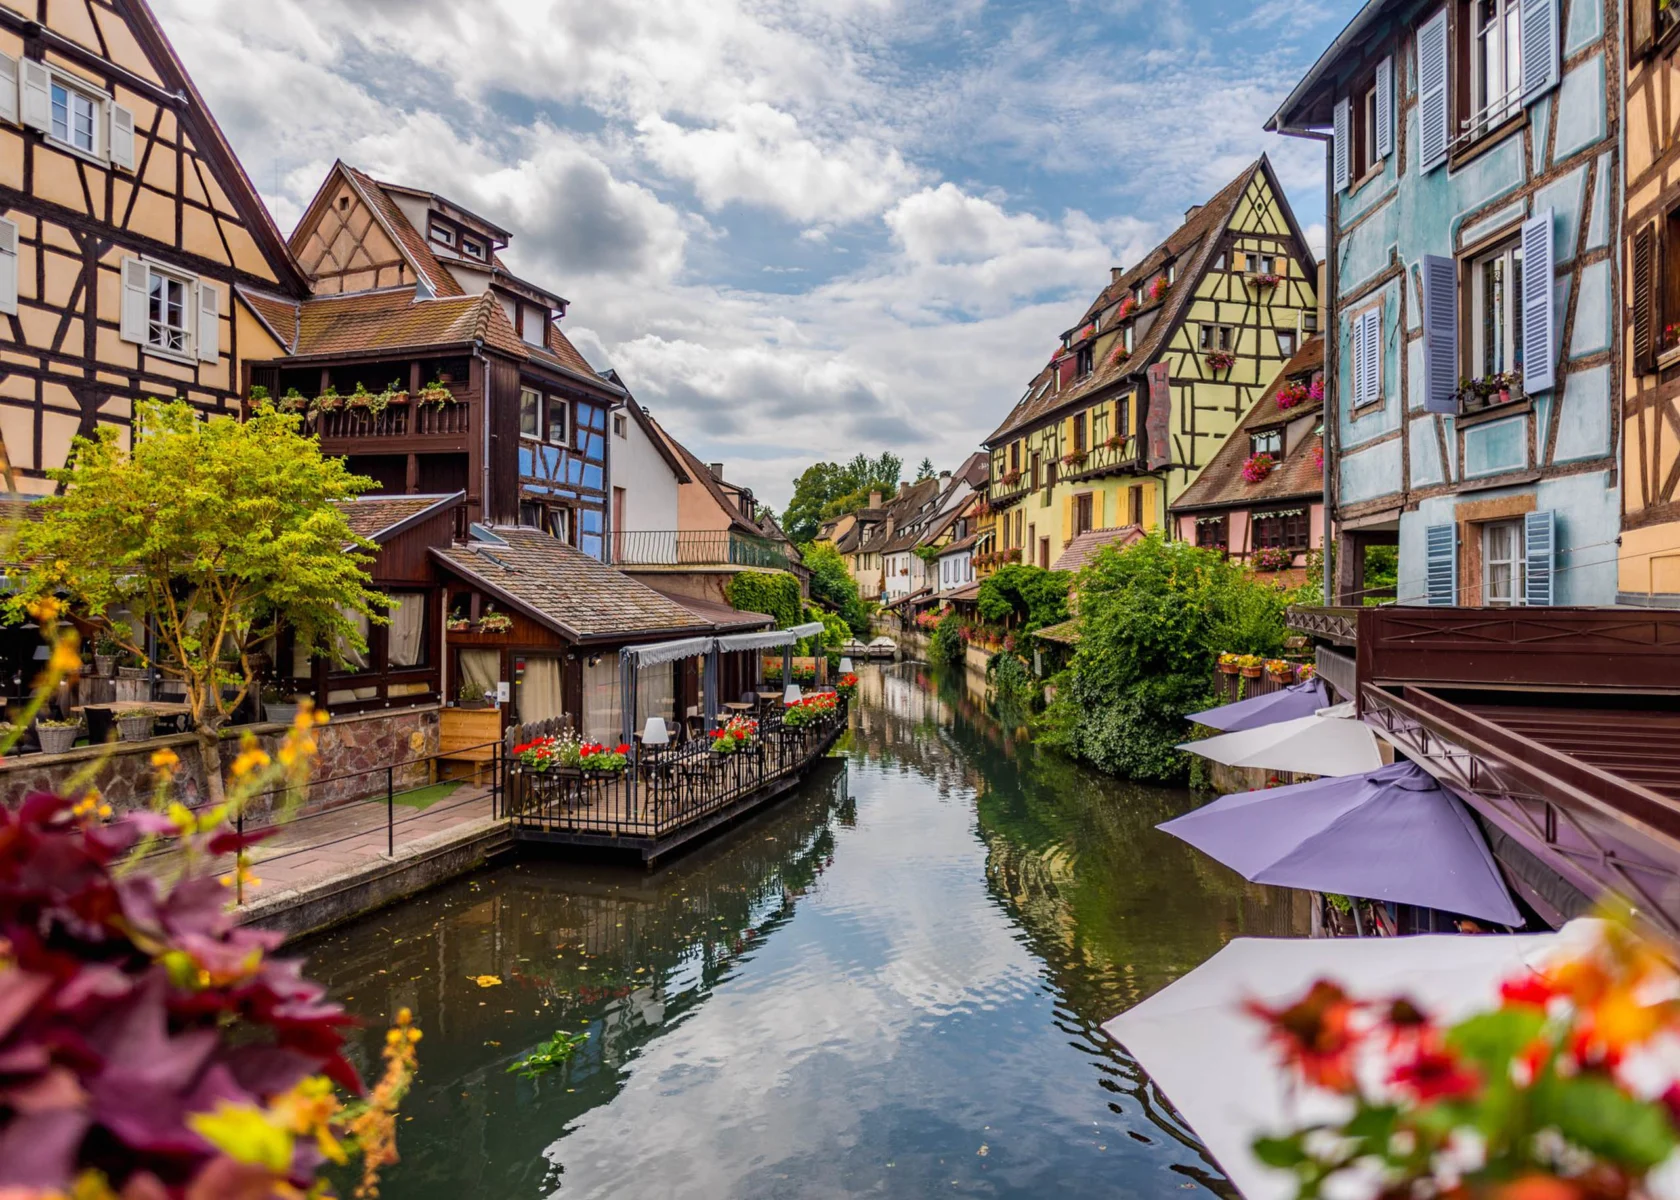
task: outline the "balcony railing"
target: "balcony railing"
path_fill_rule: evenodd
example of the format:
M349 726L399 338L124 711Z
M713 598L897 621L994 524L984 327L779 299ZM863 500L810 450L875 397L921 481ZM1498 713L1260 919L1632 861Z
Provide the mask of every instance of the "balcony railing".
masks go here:
M310 419L310 426L320 438L366 438L444 435L462 436L470 433L470 406L464 402L439 406L391 406L379 413L349 408L317 414Z
M730 531L619 531L613 537L613 561L616 566L663 566L668 567L741 566L785 570L791 566L785 545L765 539Z

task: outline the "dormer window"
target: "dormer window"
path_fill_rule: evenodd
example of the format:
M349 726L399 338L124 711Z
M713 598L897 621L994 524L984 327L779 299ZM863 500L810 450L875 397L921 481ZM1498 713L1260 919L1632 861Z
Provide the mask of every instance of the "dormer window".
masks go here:
M432 240L442 245L453 248L457 242L454 229L449 226L435 223L431 226L430 233Z
M483 243L473 239L462 237L460 245L461 251L469 257L483 262L486 257L486 251Z
M526 343L536 346L546 346L547 311L531 305L523 305L521 309L521 336Z

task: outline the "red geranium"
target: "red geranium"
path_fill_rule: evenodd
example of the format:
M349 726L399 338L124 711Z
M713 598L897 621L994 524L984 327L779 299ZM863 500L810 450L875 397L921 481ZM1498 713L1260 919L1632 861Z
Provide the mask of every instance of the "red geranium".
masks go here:
M1310 1084L1333 1091L1348 1092L1354 1088L1353 1053L1362 1036L1352 1026L1358 1007L1341 987L1328 980L1318 980L1301 1000L1282 1008L1273 1009L1251 1000L1245 1004L1246 1010L1270 1025L1269 1038Z

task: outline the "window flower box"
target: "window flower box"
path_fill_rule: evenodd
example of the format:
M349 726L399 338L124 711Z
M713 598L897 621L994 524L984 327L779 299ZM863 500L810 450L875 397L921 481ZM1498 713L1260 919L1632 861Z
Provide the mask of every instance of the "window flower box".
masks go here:
M1291 381L1280 388L1277 394L1277 405L1280 410L1287 410L1307 402L1310 398L1310 389L1306 383L1299 381Z
M1270 454L1262 452L1250 456L1243 465L1241 472L1243 479L1250 484L1260 484L1272 473L1276 466L1276 461Z
M345 408L346 399L330 386L327 390L318 395L311 404L311 414L317 414L340 411Z
M490 612L482 615L477 623L479 632L489 634L503 634L513 631L513 621L509 614L497 612Z
M1084 465L1088 456L1088 451L1077 450L1064 455L1060 460L1061 465L1066 468L1076 468Z
M456 397L451 389L440 379L429 383L421 389L416 398L419 404L438 408L457 403Z
M298 415L307 414L311 411L311 401L295 388L290 388L280 399L276 404L277 410L283 413Z
M1494 374L1484 378L1461 378L1458 397L1461 413L1479 412L1515 402L1523 398L1521 373L1517 371Z
M1265 572L1277 572L1286 570L1293 566L1294 558L1293 552L1282 547L1262 547L1253 552L1251 560L1255 570Z
M1129 294L1121 300L1116 313L1116 320L1123 320L1130 317L1137 310L1137 301L1135 295Z
M1206 365L1215 372L1229 371L1235 364L1235 355L1230 352L1216 350L1208 353L1205 357Z
M1158 301L1167 294L1171 285L1166 274L1159 274L1152 279L1147 290L1147 296L1150 301Z
M1249 276L1250 281L1256 288L1267 289L1276 287L1282 280L1278 274L1265 272L1259 272Z

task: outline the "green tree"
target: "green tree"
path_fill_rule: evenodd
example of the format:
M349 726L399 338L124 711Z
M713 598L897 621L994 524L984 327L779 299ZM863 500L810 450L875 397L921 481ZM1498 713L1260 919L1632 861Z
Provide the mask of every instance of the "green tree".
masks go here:
M843 556L832 546L826 543L814 542L800 547L804 565L811 571L810 594L812 600L840 615L854 634L861 637L869 630L869 613L861 598L856 582L849 573Z
M22 523L18 559L31 564L9 604L14 614L45 598L63 595L95 631L145 661L145 627L155 630L158 670L183 684L201 744L211 801L223 801L218 735L257 680L260 653L284 625L305 645L342 663L347 649L367 649L353 613L378 622L389 599L368 589L364 569L372 544L354 535L334 501L350 499L375 484L346 470L342 460L322 457L317 440L300 432L300 420L263 407L249 421L201 420L185 402L137 404L131 449L124 449L113 427L74 442L69 466L50 473L62 492L37 502L40 520Z
M948 613L936 624L929 646L929 658L934 665L951 669L963 664L967 643L960 618L954 613Z
M987 621L1029 632L1065 621L1067 617L1067 597L1072 579L1069 574L1024 564L1010 564L1001 568L982 582L976 597L978 612Z
M897 491L902 471L902 461L894 454L884 453L875 459L859 453L848 463L819 462L806 469L796 481L794 494L783 514L782 527L794 544L803 544L816 538L822 521L865 507L870 491L877 490L887 495Z
M931 459L925 456L918 467L915 481L920 482L934 478L937 472Z
M1292 596L1212 551L1162 539L1158 532L1122 551L1107 547L1077 578L1080 639L1069 669L1057 679L1057 697L1045 714L1044 741L1113 774L1145 781L1178 782L1187 776L1188 758L1174 747L1189 737L1184 715L1212 705L1212 676L1218 652L1227 650L1268 655L1277 654L1287 633L1282 616Z

